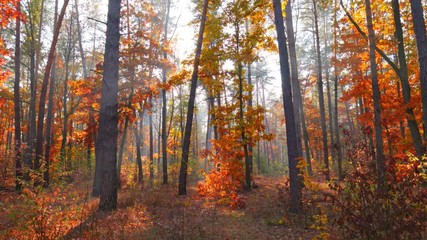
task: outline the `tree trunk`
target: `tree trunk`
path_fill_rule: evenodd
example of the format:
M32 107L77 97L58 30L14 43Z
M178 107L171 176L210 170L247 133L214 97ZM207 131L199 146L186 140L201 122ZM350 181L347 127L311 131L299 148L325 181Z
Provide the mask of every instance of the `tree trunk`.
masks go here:
M315 0L313 0L313 9L315 29L316 43L315 42L316 47L317 61L317 80L319 99L319 105L321 121L322 135L323 149L323 153L325 172L325 178L328 182L330 179L329 160L328 143L327 136L326 117L324 99L323 87L322 72L322 67L320 47L320 40L318 22L317 4Z
M421 156L424 154L425 150L422 139L415 116L413 108L408 106L411 101L411 91L409 82L408 77L408 69L406 61L406 56L404 47L404 43L402 27L400 11L399 0L393 0L392 3L393 9L393 13L395 24L395 35L397 39L398 43L398 55L400 67L400 79L401 79L404 104L407 105L405 111L408 116L407 120L408 124L412 137L414 147L416 151L416 155L421 159Z
M301 92L300 85L298 77L298 72L296 51L295 38L293 23L292 10L291 1L288 1L286 7L285 6L286 15L285 19L287 28L286 28L288 39L290 64L291 66L292 90L293 98L294 102L295 116L295 120L297 127L296 131L298 148L299 152L302 153L302 132L301 123L305 130L303 134L305 139L306 160L308 164L308 172L311 176L312 171L310 155L308 147L308 134L306 131L305 117L304 113L303 100Z
M381 117L381 97L378 80L377 73L377 66L375 54L376 43L375 42L375 33L373 28L371 7L370 0L365 0L365 6L368 32L370 59L370 67L371 73L372 85L374 108L374 122L375 130L376 152L376 161L378 176L378 185L379 187L383 186L384 180L384 171L385 167L384 158L384 151L382 134Z
M46 123L46 140L45 155L44 159L45 163L44 165L43 180L43 187L47 188L49 185L49 177L50 155L50 150L52 143L52 133L53 109L53 102L54 90L56 78L56 53L54 57L51 73L49 85L48 108ZM58 0L55 1L54 26L55 30L57 22L58 6Z
M14 71L15 75L14 88L14 138L15 144L14 142L15 160L15 190L20 191L22 187L21 183L23 174L22 173L21 150L21 108L20 103L21 105L20 92L20 69L21 53L20 55L21 47L20 41L21 23L21 19L18 14L16 21L16 26L15 31L16 35L15 42L15 48ZM20 0L18 0L17 5L17 11L20 11Z
M64 0L64 2L60 13L58 17L58 21L55 24L54 34L49 53L48 59L45 70L42 84L42 88L40 94L39 109L37 126L36 143L36 154L34 164L36 170L40 170L40 161L42 157L43 152L44 136L44 122L45 106L47 90L50 75L53 62L55 58L56 45L57 43L62 23L69 0ZM37 180L34 184L38 185L41 183Z
M327 96L328 112L328 116L330 141L330 146L332 162L334 163L335 161L335 155L334 142L335 144L334 135L333 118L333 114L332 107L333 109L332 102L331 92L330 81L329 69L328 48L328 34L326 26L326 19L325 21L325 39L324 43L325 57L325 68L326 76L325 80L326 82ZM329 18L326 14L325 19Z
M340 138L339 128L338 109L338 70L336 65L334 65L334 118L334 122L335 142L334 147L335 147L337 155L338 177L339 181L343 180L342 163L342 152ZM334 3L335 8L334 13L334 50L333 48L334 59L337 59L337 50L336 52L337 44L337 29L338 23L337 25L336 2L338 0L335 0ZM360 105L361 113L364 106Z
M251 137L249 135L248 140L248 154L249 170L250 176L253 176L253 141ZM250 61L247 66L247 79L248 85L252 87L252 66ZM248 98L247 105L248 109L252 109L253 107L253 99L252 88L248 93ZM249 22L247 19L245 22L246 28L246 32L250 33L249 32ZM252 116L250 115L247 117L249 118L248 122L252 123Z
M117 190L118 186L116 165L117 167L117 149L118 127L118 107L119 53L120 27L120 6L121 0L109 0L105 51L104 58L101 105L100 111L97 147L99 149L98 153L102 162L102 189L100 197L99 209L102 211L108 211L116 209L117 201Z
M241 134L241 138L244 152L245 172L245 182L244 186L245 190L251 190L251 178L250 167L248 147L245 131L245 122L243 108L244 110L243 91L243 68L242 64L239 59L237 62L237 75L239 82L239 88L238 92L239 102L239 123ZM235 26L236 53L238 57L240 53L240 41L239 36L240 32L239 19L236 19Z
M68 111L68 83L70 71L69 72L70 67L69 65L71 58L71 53L74 46L72 43L72 28L73 24L69 25L67 40L67 47L64 55L65 59L65 76L63 86L64 91L63 94L63 117L62 136L60 152L60 159L64 167L66 163L66 148L68 128L68 123L70 114Z
M200 26L198 38L195 55L193 70L191 81L190 93L188 105L187 118L182 149L182 156L180 169L179 182L179 195L186 195L187 179L187 173L189 153L191 138L191 134L193 118L194 109L195 101L199 67L200 61L204 31L207 14L209 0L204 0Z
M301 211L302 199L302 178L299 176L300 172L297 166L298 164L298 160L302 154L298 152L296 127L291 90L291 85L290 72L288 58L288 52L286 44L286 40L284 24L280 0L273 0L274 18L277 34L277 40L279 48L280 66L281 71L282 87L283 100L285 117L286 117L286 133L288 149L288 155L290 179L290 189L291 193L290 212L294 213L298 213Z
M149 176L151 182L154 178L154 143L153 124L153 113L152 111L149 115L149 161L150 159L149 166ZM150 107L153 108L152 99L150 96Z
M167 128L166 124L167 106L166 89L162 89L162 99L163 103L162 108L162 131L161 135L162 147L162 156L163 176L163 184L168 184L167 161ZM171 0L167 0L167 10L164 30L164 34L163 47L166 48L166 44L168 40L168 32L169 16L171 4ZM166 66L163 66L162 73L163 81L164 85L166 83L166 79L167 71ZM163 57L166 61L167 59L167 53L165 49L164 48Z
M118 157L117 171L118 181L119 187L120 185L120 181L121 169L123 158L124 151L127 135L128 128L128 124L129 120L128 117L125 117L125 120L123 129L122 138L120 144L119 152Z
M412 17L418 52L418 59L420 71L420 86L422 102L424 129L424 140L427 144L427 42L426 27L422 4L420 0L410 0L411 6Z
M137 120L135 128L136 149L136 160L138 168L138 183L143 183L143 175L141 153L141 148L143 125L143 114L144 112L143 111L139 113L139 123Z
M86 81L87 77L87 67L86 60L83 47L82 38L82 32L79 17L79 13L78 0L75 0L76 19L79 49L80 54L82 63L82 69L83 77ZM91 160L92 150L94 138L94 131L91 129L94 128L95 122L93 110L92 106L90 106L88 115L90 116L88 118L89 122L87 128L88 128L87 133L88 134L87 139L87 156L88 169L90 169L91 165Z

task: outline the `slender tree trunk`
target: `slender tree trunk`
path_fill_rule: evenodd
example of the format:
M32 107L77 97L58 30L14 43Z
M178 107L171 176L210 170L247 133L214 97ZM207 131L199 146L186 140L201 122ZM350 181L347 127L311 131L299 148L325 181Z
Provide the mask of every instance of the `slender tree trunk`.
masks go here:
M334 64L334 122L335 142L334 147L335 147L337 155L338 177L339 181L343 181L342 160L342 152L340 138L339 128L338 109L338 70L336 64ZM337 29L336 29L338 25L337 22L336 9L336 0L334 2L335 9L334 10L334 50L333 48L334 59L337 59L337 50L336 52L337 44ZM360 105L361 113L364 106Z
M288 1L285 9L286 15L285 19L286 23L286 28L288 39L290 64L291 66L292 90L293 98L294 102L295 116L295 120L297 127L296 131L298 148L299 152L302 153L302 129L301 123L306 130L303 102L298 75L297 59L296 52L295 37L293 25L293 21L291 1ZM308 140L305 147L308 166L308 172L311 176L312 173L311 162L308 146ZM304 139L306 133L308 138L308 133L304 132Z
M253 174L253 141L251 137L249 135L248 140L248 153L249 171L251 177ZM247 70L247 77L248 85L251 86L252 86L252 67L251 63L248 63ZM252 88L248 93L248 102L247 100L248 109L252 109L253 107L253 99ZM249 23L246 19L246 32L249 32ZM249 122L252 122L252 117L253 116L249 115Z
M408 116L407 121L412 137L414 147L416 151L416 155L420 158L424 154L425 150L422 139L415 116L413 108L409 106L411 99L411 91L409 82L408 77L408 69L406 61L406 56L404 47L404 43L402 27L400 11L399 0L392 0L393 12L394 19L395 25L395 35L397 39L398 45L398 55L400 67L400 77L402 85L402 88L404 103L406 107L405 111Z
M99 149L98 153L102 162L102 189L100 197L99 209L102 211L108 211L116 209L117 201L117 190L118 186L116 165L117 167L117 149L118 127L118 83L119 77L118 73L119 65L119 51L120 29L120 7L121 0L109 0L108 9L106 40L104 59L102 92L97 147Z
M279 48L280 66L281 71L282 87L283 100L285 117L286 117L286 133L288 149L288 155L290 179L291 200L290 203L290 212L294 213L298 213L301 211L302 199L302 180L300 176L300 172L297 166L298 164L298 160L302 154L298 152L296 128L291 89L291 81L288 57L288 52L286 44L286 40L284 24L281 5L281 0L273 0L274 18L277 34L277 40Z
M209 0L203 0L203 6L202 15L199 32L195 55L195 57L191 82L189 101L187 115L183 145L182 150L182 156L180 169L179 182L179 195L186 195L187 179L188 172L187 174L189 152L191 140L191 133L195 101L199 67L200 61L204 31L206 20Z
M64 0L64 2L60 13L58 17L58 21L55 24L54 34L49 53L48 59L45 70L42 84L42 88L40 94L39 109L37 126L36 143L36 154L34 163L36 171L40 169L40 161L42 157L43 152L44 136L44 122L45 106L47 89L49 81L49 77L51 72L52 65L55 58L56 45L58 40L60 30L65 13L69 0ZM35 183L37 185L41 183L37 180Z
M244 152L245 172L245 181L244 188L247 190L251 190L251 177L249 157L248 147L247 140L245 132L245 122L243 108L244 110L243 91L243 67L241 62L237 60L237 76L239 80L239 88L238 92L239 100L239 123L241 134L241 138ZM238 57L240 53L240 37L239 39L240 32L239 19L236 19L235 26L236 53Z
M149 176L151 182L154 178L154 143L153 124L153 116L152 118L153 113L150 113L149 116L149 161L150 159L149 166ZM150 104L151 108L153 107L152 100L151 96L150 98Z
M325 81L326 81L327 96L328 112L328 116L330 141L330 145L332 162L334 163L335 161L335 151L334 146L335 142L334 137L333 116L331 91L330 82L329 67L328 50L328 35L327 28L326 19L328 19L328 14L326 14L325 19L325 39L324 43L325 57L325 67L326 77Z
M120 144L119 152L118 157L117 171L118 179L118 183L120 187L120 181L121 169L123 158L124 150L126 141L129 122L128 116L127 118L126 116L124 123L122 138Z
M95 131L91 130L95 127L94 111L92 106L90 106L89 109L88 117L89 119L89 123L87 127L87 135L88 133L87 142L87 158L88 168L90 168L91 164L91 159L93 144ZM87 67L86 60L83 47L82 38L82 33L79 16L79 11L78 0L75 0L76 17L77 29L78 38L79 50L82 63L82 68L83 78L86 79L88 78L87 73Z
M143 183L143 175L141 153L141 145L143 126L143 111L139 113L139 121L137 121L135 128L136 149L136 160L138 168L138 183Z
M167 161L167 128L166 124L167 106L166 89L162 89L162 99L163 103L162 108L162 131L161 135L162 143L162 156L163 176L163 184L168 184ZM166 48L166 46L168 39L168 32L169 16L171 4L171 0L167 0L167 10L164 30L164 34L163 47ZM164 83L166 83L166 79L167 71L166 66L163 66L162 72L163 82ZM163 57L166 61L167 59L167 53L165 49L164 48Z
M426 25L421 0L410 0L412 16L418 52L418 59L420 71L420 85L422 102L424 129L424 140L427 144L427 44Z
M328 143L327 136L326 117L324 99L323 87L322 72L322 67L320 47L320 40L318 22L317 4L315 0L313 0L313 10L314 16L315 32L316 40L317 66L317 80L319 99L319 105L321 121L322 134L323 150L323 154L325 169L325 178L328 182L330 180L329 159Z
M64 92L63 93L63 103L62 101L63 109L63 119L62 136L60 152L60 158L61 162L65 168L66 162L66 149L69 118L70 114L68 110L68 83L70 71L70 66L69 66L71 58L71 52L73 48L72 39L72 24L69 25L67 40L67 47L65 53L65 77L63 85Z
M385 167L384 158L384 151L382 134L381 117L381 98L377 74L377 66L375 54L376 43L375 42L375 33L373 28L372 17L371 5L370 0L365 0L365 7L367 19L367 24L369 41L370 59L370 65L372 84L373 97L374 105L374 122L375 130L376 152L376 161L378 176L378 183L379 187L383 186L384 180L384 171Z
M45 163L44 165L43 180L43 187L49 187L49 182L50 154L50 150L52 143L52 133L53 109L54 105L53 102L54 90L56 78L56 53L54 56L51 73L49 85L48 108L46 123L46 138L45 155L44 159ZM57 22L58 6L58 0L55 1L54 26L55 30Z
M23 175L22 171L21 152L21 114L20 83L20 76L21 46L20 42L21 24L21 19L18 14L16 21L15 34L16 32L15 44L15 48L14 71L15 75L14 88L14 136L15 166L15 190L20 191L22 187L22 183L21 183ZM17 11L20 11L20 6L21 2L18 0L17 5Z
M31 93L30 102L29 117L30 119L28 131L28 147L26 153L25 159L25 163L29 169L34 169L34 163L33 161L35 144L36 132L36 108L37 84L36 77L37 73L35 72L36 66L36 48L35 24L33 19L32 14L28 14L28 22L30 26L28 32L29 30L31 38L30 45L30 74L29 72ZM30 180L30 176L28 171L26 171L24 177L25 180ZM28 8L31 9L32 3L28 3Z

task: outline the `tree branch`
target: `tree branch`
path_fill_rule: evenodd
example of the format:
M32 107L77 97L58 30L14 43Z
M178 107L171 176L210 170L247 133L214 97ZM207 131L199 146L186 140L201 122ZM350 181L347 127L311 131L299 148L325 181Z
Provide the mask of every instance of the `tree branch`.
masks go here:
M375 49L378 54L389 64L399 77L400 79L400 70L398 66L380 49L376 45ZM342 0L340 0L340 4L344 11L346 15L357 30L365 39L369 39L368 38L366 34L355 21L347 10L344 6Z

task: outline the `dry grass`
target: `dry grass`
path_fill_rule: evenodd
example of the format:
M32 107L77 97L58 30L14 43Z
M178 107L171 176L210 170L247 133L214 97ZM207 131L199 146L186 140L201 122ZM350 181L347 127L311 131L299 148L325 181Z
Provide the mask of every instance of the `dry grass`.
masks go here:
M67 221L72 225L64 229L59 235L66 239L189 239L311 239L317 234L312 230L306 230L303 217L293 217L288 215L285 210L287 207L285 178L268 178L262 177L255 179L259 188L240 195L246 200L246 208L239 210L233 210L227 205L214 200L199 197L196 187L190 187L188 196L178 196L175 185L161 185L156 187L126 186L120 191L118 209L110 213L102 213L97 211L97 199L83 200L84 197L77 198L85 188L77 188L73 198L61 194L63 199L61 202L63 209L81 209L74 212L75 221ZM0 209L0 228L0 238L12 236L18 239L37 239L33 232L17 226L25 223L21 221L12 221L6 219ZM64 220L59 217L70 217L66 214L54 219L59 226ZM13 206L18 207L20 202L15 202ZM47 226L56 226L52 224Z

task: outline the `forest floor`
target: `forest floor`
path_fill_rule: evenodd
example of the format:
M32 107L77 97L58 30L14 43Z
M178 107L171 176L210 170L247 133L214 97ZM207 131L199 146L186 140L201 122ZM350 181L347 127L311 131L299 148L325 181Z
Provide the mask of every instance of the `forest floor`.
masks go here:
M244 208L232 210L227 203L199 196L196 185L190 185L187 196L177 196L177 185L162 185L147 187L136 185L126 185L120 190L118 198L118 210L108 213L97 212L98 199L89 197L91 187L89 183L69 184L64 187L54 187L47 191L37 194L28 190L19 195L13 191L5 189L0 189L0 239L157 239L298 239L312 239L320 233L311 227L312 223L306 215L292 216L287 213L288 188L286 177L255 177L257 188L239 195L246 203Z

